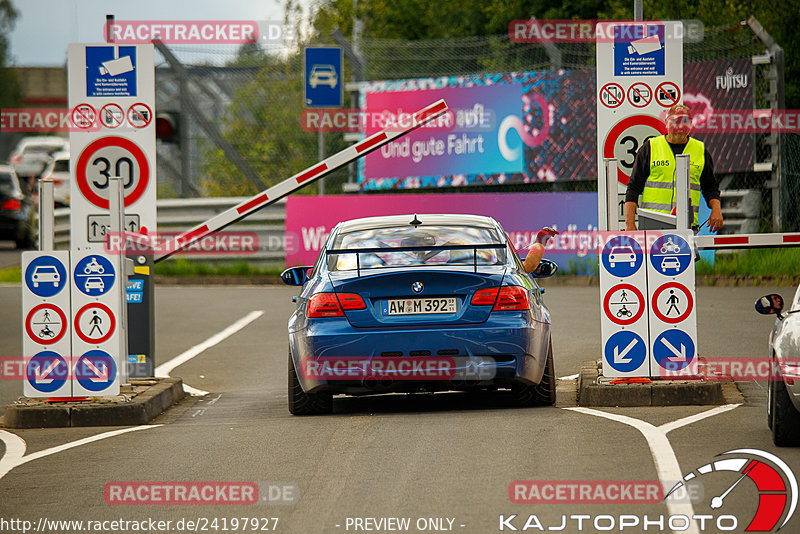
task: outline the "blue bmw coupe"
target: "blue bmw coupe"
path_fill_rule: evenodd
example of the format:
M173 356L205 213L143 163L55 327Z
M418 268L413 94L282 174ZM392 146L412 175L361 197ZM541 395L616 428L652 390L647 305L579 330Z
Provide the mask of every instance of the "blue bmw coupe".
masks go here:
M554 405L556 388L550 330L550 315L536 279L556 273L556 264L544 259L533 273L528 274L502 227L492 217L449 214L410 215L365 218L342 222L333 229L314 266L293 267L283 272L282 279L289 285L302 286L296 309L289 320L288 409L294 415L331 413L335 394L362 395L394 392L451 391L482 389L509 389L516 406Z

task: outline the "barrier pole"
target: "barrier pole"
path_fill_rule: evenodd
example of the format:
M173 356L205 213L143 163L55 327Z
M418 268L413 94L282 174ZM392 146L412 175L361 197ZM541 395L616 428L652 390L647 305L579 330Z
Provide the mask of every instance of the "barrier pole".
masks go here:
M39 214L38 218L39 246L39 251L50 251L54 250L54 184L52 179L43 179L39 181Z
M690 158L689 154L681 154L676 156L676 166L674 186L676 205L676 228L680 230L683 229L689 229L694 219L691 203L689 199L689 180ZM690 212L692 216L689 218Z
M120 178L112 176L109 180L109 196L110 236L119 236L123 237L120 251L109 251L112 257L116 257L116 261L112 261L115 265L119 277L120 307L120 315L118 319L119 337L119 358L120 388L129 386L127 332L128 328L127 317L127 271L125 251L127 245L124 238L125 222L124 189Z

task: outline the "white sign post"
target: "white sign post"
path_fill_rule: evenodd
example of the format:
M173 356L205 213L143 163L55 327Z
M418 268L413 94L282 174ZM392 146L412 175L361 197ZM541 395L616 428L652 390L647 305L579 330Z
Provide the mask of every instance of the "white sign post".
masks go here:
M597 23L597 127L598 177L604 173L604 158L618 159L618 199L622 201L632 169L635 155L646 139L666 132L661 116L672 104L681 102L683 89L682 23L678 21L617 22ZM598 197L599 213L603 213L606 200L601 193Z
M667 378L685 376L697 376L698 370L696 313L695 308L695 256L694 237L691 230L647 231L648 254L647 271L650 307L649 320L650 344L650 368L653 376Z
M68 53L69 103L73 122L70 135L71 155L71 241L73 250L101 250L110 225L109 210L109 182L111 176L120 176L124 187L127 213L126 230L156 233L156 177L154 108L155 104L153 45L70 44Z
M617 234L611 233L600 255L601 328L602 340L603 375L609 377L645 377L650 375L650 363L648 357L649 338L647 304L647 268L644 264L646 260L644 252L645 232L626 232Z
M68 251L45 251L41 252L22 252L23 287L22 294L23 343L24 378L23 395L27 397L72 397L71 371L70 300L70 256Z

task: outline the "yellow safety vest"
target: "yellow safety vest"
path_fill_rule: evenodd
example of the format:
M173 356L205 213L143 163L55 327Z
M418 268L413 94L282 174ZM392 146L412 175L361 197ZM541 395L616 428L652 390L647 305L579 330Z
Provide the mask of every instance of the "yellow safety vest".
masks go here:
M641 207L647 209L670 214L676 206L675 189L675 177L676 161L675 156L664 135L650 138L650 173L643 190ZM690 137L682 153L690 156L690 196L693 213L693 225L698 225L698 216L701 193L700 179L704 166L704 143Z

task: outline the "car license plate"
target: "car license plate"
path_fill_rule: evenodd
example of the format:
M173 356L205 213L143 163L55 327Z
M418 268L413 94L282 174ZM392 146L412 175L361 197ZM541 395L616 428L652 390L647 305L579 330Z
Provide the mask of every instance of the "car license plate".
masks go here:
M427 314L447 314L456 313L457 309L457 299L453 297L445 298L424 298L392 299L383 301L382 312L383 315L404 315Z

